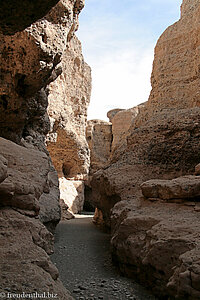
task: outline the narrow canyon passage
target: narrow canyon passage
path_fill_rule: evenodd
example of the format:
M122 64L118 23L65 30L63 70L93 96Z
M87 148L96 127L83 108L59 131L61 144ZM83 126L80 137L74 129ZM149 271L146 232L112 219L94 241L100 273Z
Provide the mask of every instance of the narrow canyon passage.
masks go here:
M78 215L76 218L69 221L63 221L57 226L55 238L55 253L51 256L52 260L56 265L59 271L61 279L65 287L71 291L75 299L87 299L96 300L94 299L117 300L133 299L142 300L155 300L155 297L151 296L145 289L131 280L121 276L112 264L109 249L110 246L109 241L110 237L109 235L98 230L93 224L91 215Z

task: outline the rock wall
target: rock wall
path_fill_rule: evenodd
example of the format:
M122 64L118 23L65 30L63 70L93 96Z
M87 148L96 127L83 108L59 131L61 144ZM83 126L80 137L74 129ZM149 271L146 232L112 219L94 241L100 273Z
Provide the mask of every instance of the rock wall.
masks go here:
M2 297L6 299L11 298L8 294L21 294L25 293L34 295L34 293L43 294L44 292L55 295L60 299L73 299L63 286L58 277L58 271L54 264L50 261L49 255L53 253L53 244L54 240L53 236L39 220L40 219L45 222L49 222L49 218L56 223L60 218L60 212L59 207L49 203L44 203L44 207L40 205L41 198L46 197L47 200L52 198L52 194L54 190L54 181L57 181L57 175L49 164L48 156L43 152L36 150L31 150L4 139L0 137L0 197L1 201L0 206L0 215L1 233L0 237L1 245L0 255L1 259L0 268L0 289ZM42 297L37 297L31 296L37 299Z
M46 139L47 147L59 177L61 196L62 199L71 212L78 213L83 210L84 198L84 182L87 178L89 170L90 161L88 145L86 139L87 109L89 104L91 89L91 72L90 68L85 62L82 53L81 44L77 38L73 35L65 51L63 52L59 66L62 68L62 74L57 77L48 87L48 105L47 110L50 121L50 129Z
M85 203L97 209L93 220L105 230L110 226L110 211L116 202L121 200L120 194L115 193L113 189L113 181L110 186L110 180L112 180L112 176L108 175L108 178L104 177L103 181L106 180L107 184L101 184L101 175L104 170L110 170L110 164L117 161L122 152L127 149L127 137L129 134L129 130L134 123L139 112L143 108L144 104L126 110L124 109L116 109L112 110L107 113L110 122L107 122L99 120L94 120L88 121L88 124L86 134L88 143L90 150L90 158L91 160L89 178L86 183L85 198ZM119 176L123 181L123 175L119 172Z
M111 150L112 150L111 157L112 161L117 160L120 155L127 147L127 137L129 134L129 129L134 125L136 118L141 110L144 106L144 103L129 109L120 110L118 109L109 111L107 114L108 117L110 117L110 121L112 124L112 132L113 138Z
M138 124L143 123L144 121L157 113L175 109L183 109L196 107L200 107L199 81L200 79L199 72L199 47L200 43L199 36L199 32L200 28L198 20L199 16L199 2L196 0L184 0L181 9L181 17L179 21L166 29L159 39L155 48L155 55L151 79L152 89L148 102L143 113L138 121Z
M48 107L47 109L50 120L51 127L47 139L48 148L59 177L73 178L80 180L87 176L90 164L88 147L85 135L87 119L87 108L89 104L91 89L91 71L89 66L83 60L81 45L78 39L74 36L71 40L67 48L63 54L61 62L62 74L48 86Z
M151 80L152 84L152 90L148 102L142 107L126 133L124 146L116 145L117 152L113 152L110 166L99 170L92 176L91 185L97 206L103 214L97 213L106 225L111 228L112 238L111 242L113 258L118 264L122 272L134 277L153 290L156 295L162 299L174 298L179 299L199 299L200 295L199 246L198 238L199 234L199 201L198 184L192 189L187 177L182 176L193 174L196 166L200 161L200 128L199 83L198 63L199 57L199 26L200 6L199 1L191 1L183 0L181 19L166 30L158 41L155 50L155 55ZM142 194L141 184L150 180L165 180L159 186L154 182L152 186L142 185L145 196ZM175 199L163 199L163 195L176 195ZM148 195L144 191L144 186L151 189ZM115 114L115 118L124 111ZM176 184L183 181L183 186ZM171 180L181 176L178 180Z
M57 294L58 299L72 299L59 280L57 268L50 262L48 255L53 252L53 236L46 228L53 230L60 219L60 214L58 177L44 142L65 139L65 145L74 143L75 147L80 146L73 158L78 161L75 173L87 174L88 162L88 150L83 134L90 91L90 70L83 60L80 43L74 35L78 27L78 16L85 3L81 0L67 0L55 1L49 1L25 1L19 5L18 1L10 1L0 4L0 15L2 15L0 23L0 114L0 148L1 160L0 167L2 184L0 183L1 205L2 241L3 247L0 252L1 262L0 266L1 270L1 292L21 292L34 293L51 292ZM65 164L62 170L68 170L66 157ZM83 130L76 131L77 127L83 125ZM72 120L76 125L72 134ZM78 153L84 144L83 154ZM80 84L85 81L85 85ZM68 99L64 99L67 94Z
M110 158L112 141L113 138L112 133L112 127L111 123L105 121L99 120L91 120L87 122L86 137L89 146L90 152L90 174L94 173L96 171L101 168L105 167L108 163Z

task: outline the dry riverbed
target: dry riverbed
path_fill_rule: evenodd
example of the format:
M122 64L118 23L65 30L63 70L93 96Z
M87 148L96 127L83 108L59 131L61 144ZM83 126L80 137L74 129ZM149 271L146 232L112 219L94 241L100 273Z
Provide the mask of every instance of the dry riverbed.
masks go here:
M92 216L88 215L78 215L76 218L69 221L62 222L57 226L55 238L55 253L51 256L52 260L56 265L59 271L62 282L71 293L75 299L84 300L88 299L93 300L97 299L112 300L123 300L127 299L144 300L155 300L155 297L151 296L145 289L130 279L128 279L120 275L118 271L112 263L109 248L109 235L98 230L92 223Z

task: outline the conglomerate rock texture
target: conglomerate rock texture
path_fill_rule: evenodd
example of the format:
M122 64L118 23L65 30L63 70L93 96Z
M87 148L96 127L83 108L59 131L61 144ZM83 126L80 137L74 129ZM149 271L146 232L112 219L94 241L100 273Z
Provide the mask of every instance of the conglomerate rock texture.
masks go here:
M53 6L59 2L59 0L43 0L45 1L35 0L34 2L29 0L25 0L22 2L18 0L12 1L14 0L9 0L1 3L0 10L0 30L3 34L8 35L12 35L19 31L23 30L34 22L43 17Z
M85 3L81 0L39 1L26 1L22 3L18 1L9 1L0 4L0 13L1 17L0 26L0 104L0 180L2 181L0 189L1 199L2 247L0 253L1 261L0 265L1 271L0 288L2 292L47 292L55 293L59 299L72 299L59 280L57 268L50 262L48 255L53 251L53 236L47 229L53 231L60 218L59 191L58 178L45 144L52 132L60 139L64 138L69 140L65 144L72 142L80 145L79 149L85 145L81 159L84 160L83 168L87 174L88 162L88 149L80 131L80 142L77 136L71 140L68 136L67 127L71 136L72 134L70 126L65 124L69 117L71 111L80 127L86 122L86 109L89 101L90 87L90 70L83 60L80 43L74 34L78 27L78 16ZM83 103L83 108L79 116L78 108ZM61 104L65 96L71 96ZM77 160L81 160L77 149ZM69 170L66 165L64 170ZM85 79L85 85L81 84ZM55 100L58 100L56 108ZM61 87L59 92L57 86Z
M47 138L48 149L59 177L62 177L78 179L84 179L87 175L90 163L88 146L86 140L87 108L89 104L91 89L91 71L89 66L84 61L81 51L81 45L78 39L74 36L71 40L67 48L63 54L60 65L62 68L62 74L48 86L48 107L47 109L50 120L50 131Z
M153 290L155 294L162 299L200 299L200 257L199 238L200 234L199 187L199 171L200 153L200 102L199 88L200 80L199 69L200 45L199 32L200 2L193 0L183 0L182 11L180 20L166 30L158 41L155 50L155 56L151 80L152 84L152 90L148 101L141 109L129 128L124 146L114 147L118 150L111 153L110 165L97 171L92 177L91 184L94 200L99 211L100 221L103 217L104 226L111 227L112 237L111 241L113 257L123 272L134 277ZM122 113L118 111L113 118Z
M90 162L90 158L88 146L86 139L87 109L89 104L91 89L91 72L90 68L85 62L82 53L81 44L77 38L73 36L68 44L66 49L62 55L59 66L62 70L62 74L57 77L48 87L48 105L47 110L50 121L50 129L46 139L47 147L59 177L61 197L72 213L77 213L83 211L84 197L84 182L87 178Z

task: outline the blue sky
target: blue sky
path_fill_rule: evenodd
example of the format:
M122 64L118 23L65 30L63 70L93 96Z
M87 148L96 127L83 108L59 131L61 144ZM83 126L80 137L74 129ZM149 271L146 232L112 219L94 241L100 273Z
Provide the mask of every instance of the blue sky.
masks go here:
M88 119L100 119L107 120L106 115L109 110L115 108L129 108L134 106L147 100L151 89L150 82L155 44L159 37L165 29L179 19L181 0L89 0L85 0L85 7L81 13L79 19L79 29L77 34L82 43L83 53L85 59L92 69L93 86L90 106L88 112Z

